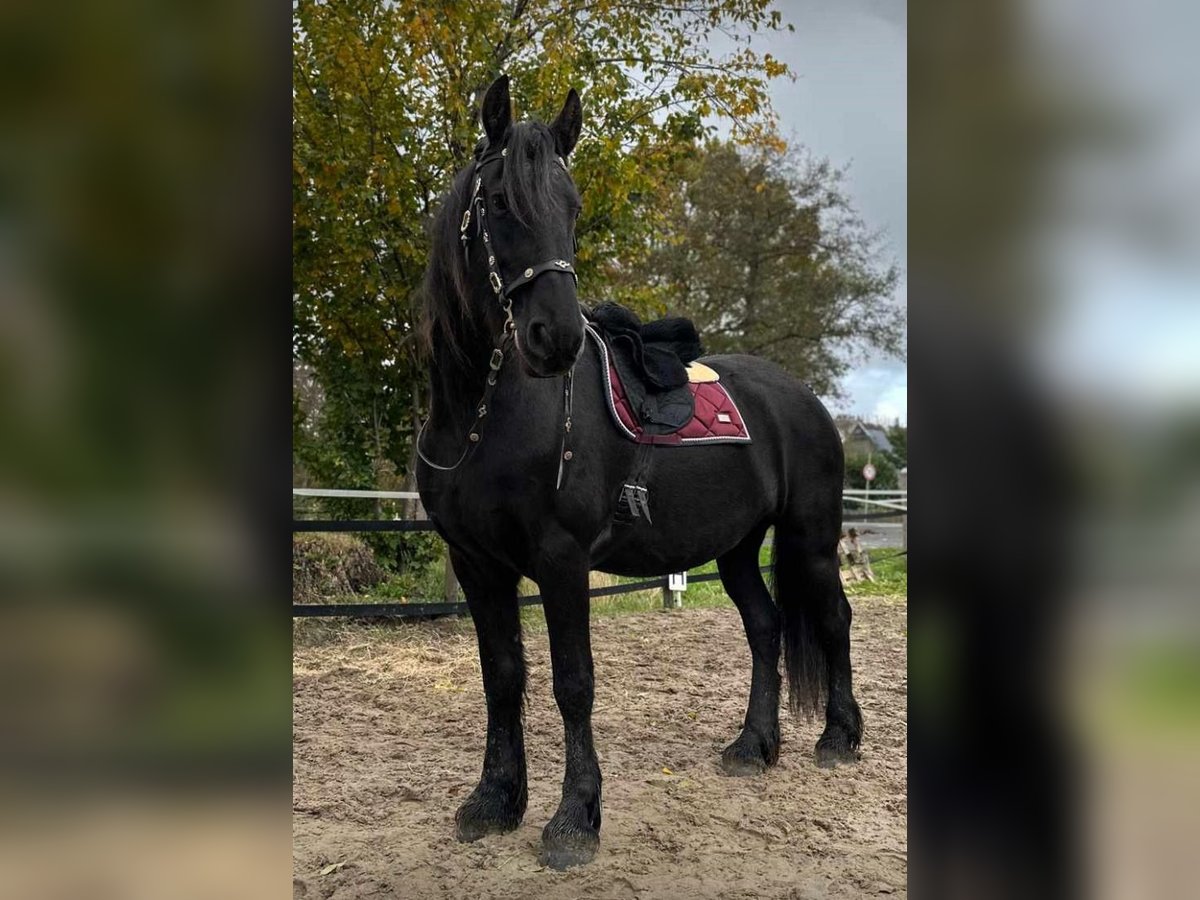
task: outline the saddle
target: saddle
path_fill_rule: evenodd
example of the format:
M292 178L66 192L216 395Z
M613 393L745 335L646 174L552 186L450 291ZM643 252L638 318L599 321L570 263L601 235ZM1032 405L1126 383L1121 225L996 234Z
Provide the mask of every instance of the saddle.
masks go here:
M619 304L608 302L592 309L587 319L602 333L610 353L609 362L619 376L625 397L641 428L647 435L669 435L677 432L691 419L694 412L694 399L688 387L686 364L698 358L704 350L692 321L684 318L673 317L643 324L635 313Z
M608 373L604 390L614 422L625 436L639 443L675 446L702 443L750 443L750 435L735 402L719 380L719 373L696 359L704 352L692 321L677 316L643 324L633 312L615 303L604 303L587 312L588 334L596 342L602 358L602 369Z

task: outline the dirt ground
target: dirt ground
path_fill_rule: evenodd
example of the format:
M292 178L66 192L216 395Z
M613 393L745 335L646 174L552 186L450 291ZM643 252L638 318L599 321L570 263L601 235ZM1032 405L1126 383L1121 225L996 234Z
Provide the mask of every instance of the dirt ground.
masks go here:
M861 760L856 766L819 770L811 757L821 724L783 717L781 761L763 776L734 779L719 773L719 751L738 734L749 687L749 654L738 615L733 609L693 609L598 618L592 622L597 682L593 730L605 783L601 849L592 864L560 873L538 867L540 830L557 807L562 771L562 727L551 691L547 634L527 628L526 643L530 670L526 722L530 798L524 823L515 832L461 845L453 839L453 812L478 781L485 731L484 702L470 623L450 621L374 629L349 627L294 653L294 897L307 898L411 897L416 898L842 898L877 894L906 895L906 608L902 599L861 597L854 600L853 653L856 692L866 721Z

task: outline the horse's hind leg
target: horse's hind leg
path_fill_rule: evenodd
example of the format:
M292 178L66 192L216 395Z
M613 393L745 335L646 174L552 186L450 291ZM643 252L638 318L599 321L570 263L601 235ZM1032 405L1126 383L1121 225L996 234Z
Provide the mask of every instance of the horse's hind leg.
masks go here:
M780 615L763 580L759 567L759 552L765 532L765 526L755 530L736 547L717 560L722 583L741 614L752 656L752 676L749 702L741 734L722 754L721 764L725 773L736 776L759 774L777 761L780 741L778 719L780 680L778 665L780 650Z
M841 585L837 553L838 517L809 517L803 521L776 527L774 548L776 597L784 618L784 645L792 710L819 712L820 701L825 700L825 728L816 746L816 760L822 767L856 760L863 727L860 709L853 696L850 655L850 629L852 612Z
M526 764L521 717L525 680L525 668L516 590L518 576L514 573L473 563L452 549L451 557L457 577L463 587L476 629L487 708L487 737L481 781L456 813L456 834L459 841L472 841L491 833L505 833L518 827L526 810L527 796Z

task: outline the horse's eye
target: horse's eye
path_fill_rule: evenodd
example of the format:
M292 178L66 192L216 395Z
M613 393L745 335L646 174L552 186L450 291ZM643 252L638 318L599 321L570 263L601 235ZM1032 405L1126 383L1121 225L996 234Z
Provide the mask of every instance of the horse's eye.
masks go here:
M492 194L492 202L493 208L497 211L502 212L507 210L507 206L503 193L497 192Z

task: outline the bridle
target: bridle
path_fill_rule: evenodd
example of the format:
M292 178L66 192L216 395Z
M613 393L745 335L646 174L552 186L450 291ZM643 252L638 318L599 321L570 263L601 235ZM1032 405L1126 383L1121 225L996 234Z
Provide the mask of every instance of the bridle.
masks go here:
M473 172L474 187L460 225L460 239L463 246L464 258L469 267L469 226L474 212L477 236L482 236L488 271L488 279L506 314L506 326L511 319L511 294L547 272L569 273L578 283L578 277L572 263L559 257L524 268L520 276L506 284L500 272L498 262L486 223L486 201L482 188L482 170L488 164L503 160L507 155L507 148L502 148L497 151L484 149L475 161ZM556 156L556 160L565 172L567 168L562 157Z
M512 293L548 272L569 273L578 284L578 276L572 263L560 257L525 267L518 277L506 283L501 273L486 221L486 198L482 188L482 170L486 165L506 159L508 148L489 149L485 143L477 152L472 172L473 188L459 228L465 263L469 269L470 253L470 226L473 215L476 223L476 236L482 238L488 272L488 280L505 316L504 324L492 352L484 391L476 410L476 416L468 430L466 446L454 464L445 466L432 462L421 449L421 441L429 419L422 424L415 443L418 457L433 469L440 471L453 471L463 463L471 449L481 441L481 424L486 416L508 345L515 340L516 326L512 310ZM566 444L571 430L571 414L573 403L573 368L564 374L564 430L560 451L556 489L561 488L565 463L571 461L573 454ZM556 156L556 162L568 172L564 158ZM574 250L578 247L573 234Z

